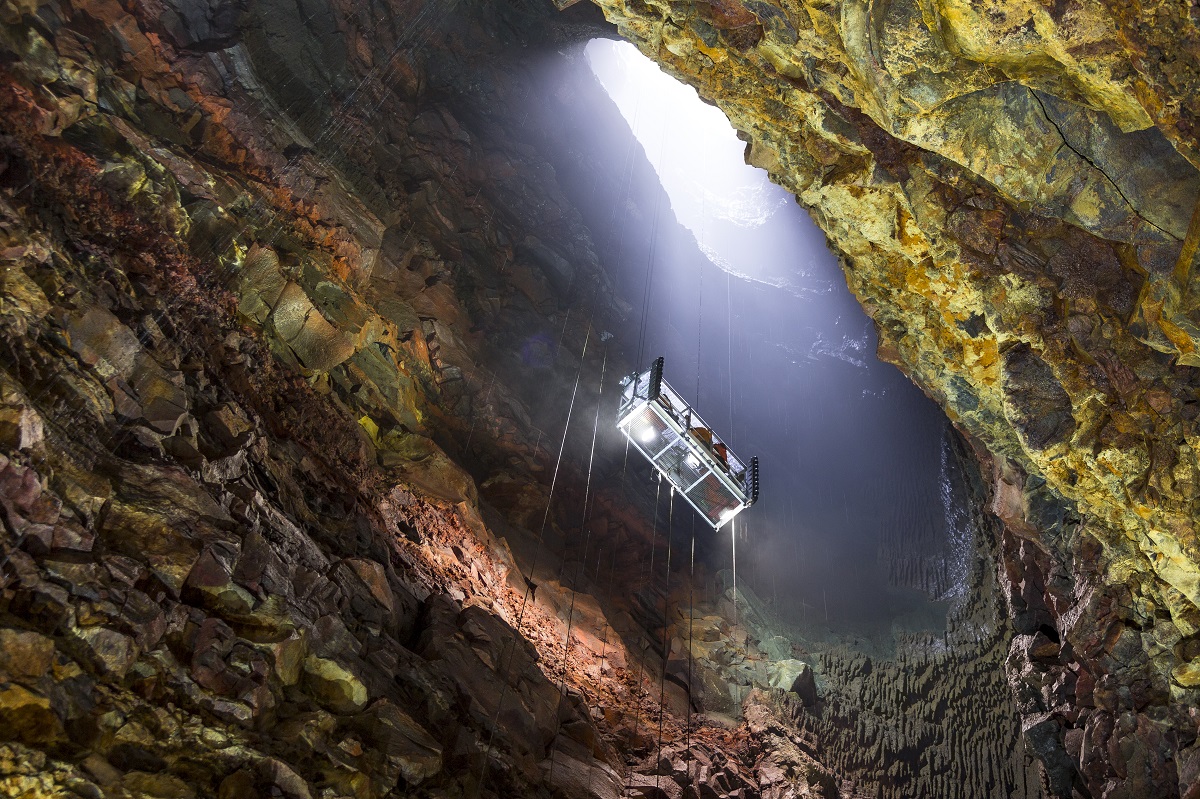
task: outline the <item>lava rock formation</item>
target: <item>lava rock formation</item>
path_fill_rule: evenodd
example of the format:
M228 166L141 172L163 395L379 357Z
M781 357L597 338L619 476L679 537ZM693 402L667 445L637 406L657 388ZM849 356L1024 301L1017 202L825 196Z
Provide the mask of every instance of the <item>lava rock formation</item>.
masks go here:
M1200 795L1200 551L1196 531L1200 319L1191 278L1200 243L1196 17L1188 4L965 2L714 2L450 3L427 0L5 0L0 6L0 641L0 793L13 796L426 797L1194 797ZM539 59L618 32L725 111L748 142L747 154L814 214L880 334L880 352L940 403L959 430L955 453L977 511L970 596L952 610L946 636L919 636L892 658L840 648L808 652L747 592L690 600L720 576L672 571L652 489L625 479L620 457L600 457L591 488L566 422L600 403L597 373L630 371L629 352L599 337L633 315L621 272L660 237L696 246L668 213L655 231L662 188L597 83L581 70L547 73ZM573 108L609 106L610 127L581 125Z

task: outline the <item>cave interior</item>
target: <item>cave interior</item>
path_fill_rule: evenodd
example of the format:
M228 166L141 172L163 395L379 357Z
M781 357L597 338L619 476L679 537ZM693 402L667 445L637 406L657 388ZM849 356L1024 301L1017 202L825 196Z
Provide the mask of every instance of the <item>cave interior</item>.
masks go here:
M1190 290L1200 246L1200 18L1188 2L964 0L480 0L2 0L0 25L0 795L15 797L595 799L1200 799L1200 291ZM644 372L661 430L620 419Z

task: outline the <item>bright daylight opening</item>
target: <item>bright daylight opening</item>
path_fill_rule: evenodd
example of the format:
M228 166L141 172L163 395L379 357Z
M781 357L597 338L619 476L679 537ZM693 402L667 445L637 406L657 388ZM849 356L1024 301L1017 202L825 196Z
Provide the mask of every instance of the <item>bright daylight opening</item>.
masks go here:
M791 195L744 161L745 146L720 110L701 101L695 91L671 78L628 43L595 39L585 49L588 64L628 124L660 180L671 207L654 210L657 242L630 280L649 280L642 362L663 354L667 377L740 455L760 457L763 489L759 503L737 518L739 588L752 600L814 636L858 636L887 647L897 631L943 628L948 602L963 594L971 539L964 486L944 415L893 367L876 360L874 328L848 290L837 259L827 248L825 237ZM662 232L677 220L695 241L666 251ZM728 536L710 539L711 562L731 566Z
M722 270L746 279L803 292L799 281L816 266L804 253L824 249L824 235L806 214L794 214L794 200L788 192L772 183L764 170L745 164L745 145L721 110L702 101L694 89L674 79L629 43L600 39L589 42L585 50L590 67L629 125L669 197L675 218L692 232L705 255ZM755 247L745 248L760 235L791 239L800 257L792 260L755 258Z
M629 123L672 201L672 206L680 222L702 238L709 220L718 218L746 228L760 227L789 200L771 183L763 171L746 165L741 157L745 146L720 109L702 102L694 89L667 75L629 43L594 39L585 50L593 71ZM689 168L703 164L702 173Z

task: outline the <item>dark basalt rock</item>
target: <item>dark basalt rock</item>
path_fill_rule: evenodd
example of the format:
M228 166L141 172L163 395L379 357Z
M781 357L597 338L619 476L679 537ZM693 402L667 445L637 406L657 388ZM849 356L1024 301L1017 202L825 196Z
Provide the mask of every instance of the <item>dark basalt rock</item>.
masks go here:
M1004 353L1004 387L1006 400L1011 410L1011 421L1027 447L1039 451L1069 440L1076 426L1069 397L1050 366L1027 345L1018 344Z
M747 152L813 207L881 328L881 347L944 404L977 444L1001 527L983 518L972 597L954 612L955 630L906 661L831 650L802 662L754 643L712 607L703 641L683 641L672 598L631 583L615 596L567 575L585 571L566 514L547 505L554 439L588 328L612 328L630 312L607 270L636 261L659 232L666 248L695 246L675 223L604 226L618 200L644 221L662 198L644 158L625 177L603 154L625 125L588 127L570 113L570 96L608 103L584 72L546 77L530 58L612 30L592 4L497 3L81 0L0 7L0 740L0 779L16 795L268 797L482 796L831 797L846 794L955 796L1001 782L1012 796L1196 797L1200 611L1196 610L1194 300L1180 256L1196 190L1191 18L1165 10L1166 27L1118 4L1056 7L1029 29L999 2L977 18L964 7L928 17L904 2L840 10L768 1L602 5L675 72L702 82L754 139ZM602 487L591 523L618 573L635 575L648 538L644 491ZM566 469L557 488L562 508L582 504L581 476ZM1069 62L1000 51L1032 36ZM683 729L689 708L744 715L744 723L710 717ZM651 739L646 720L662 715L666 747Z

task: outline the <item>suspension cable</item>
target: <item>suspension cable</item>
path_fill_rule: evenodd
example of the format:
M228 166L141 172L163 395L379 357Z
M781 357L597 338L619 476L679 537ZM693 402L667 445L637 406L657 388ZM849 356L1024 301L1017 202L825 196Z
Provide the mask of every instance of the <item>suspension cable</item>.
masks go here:
M647 572L643 572L643 580L649 588L653 581L653 566L657 540L657 525L662 483L661 474L656 472L656 489L655 506L652 529L651 555ZM636 739L640 718L640 712L641 708L640 695L643 691L642 686L642 681L644 666L645 647L642 648L638 658L638 674L634 689L635 709L635 722L632 735ZM627 791L632 792L632 769L630 769L627 787ZM639 635L639 644L641 640Z
M734 419L733 396L732 353L732 340L734 327L732 323L731 294L731 275L726 271L727 329L727 374L729 423L728 438L730 445L734 445Z
M699 270L697 333L696 389L695 396L696 405L698 406L700 401L702 342L703 298L704 268L704 262L702 259Z
M731 522L731 541L732 561L733 595L733 633L736 637L736 630L738 622L737 612L738 614L737 603L738 594L737 585L737 566L736 553L737 549L736 545L737 541L736 530L736 516Z
M693 688L694 654L694 575L696 535L695 514L692 514L689 578L689 615L688 638L688 688L687 725L686 729L687 741L687 751L689 756L688 772L690 781L692 770L691 747Z
M635 372L640 372L643 358L648 322L648 314L650 297L657 247L659 227L658 223L662 196L665 194L665 190L660 184L659 189L655 194L655 203L652 224L651 246L649 250L647 261L647 273L644 293L636 368ZM659 164L661 169L665 158L667 134L669 130L669 125L664 125L660 141L659 156Z
M595 448L598 435L598 426L607 362L607 344L603 356L593 429L593 435L590 449L583 502L583 516L581 520L581 528L586 532L580 567L577 571L570 590L571 596L568 614L563 660L559 686L559 709L565 694L565 690L572 629L579 579L586 566L586 560L591 538L591 528L588 522L589 511L590 489L593 472ZM555 750L552 742L550 768L547 782L552 786L555 764ZM555 738L561 728L561 719L556 711L556 723ZM563 546L563 566L565 570L567 547Z
M664 583L662 664L660 680L659 712L658 717L658 740L657 745L658 757L661 758L662 748L665 699L665 679L669 657L668 618L670 596L669 592L671 555L672 550L671 545L673 534L673 516L675 489L673 484L670 489L667 541L667 559ZM660 783L661 775L656 773L656 790L660 790Z

